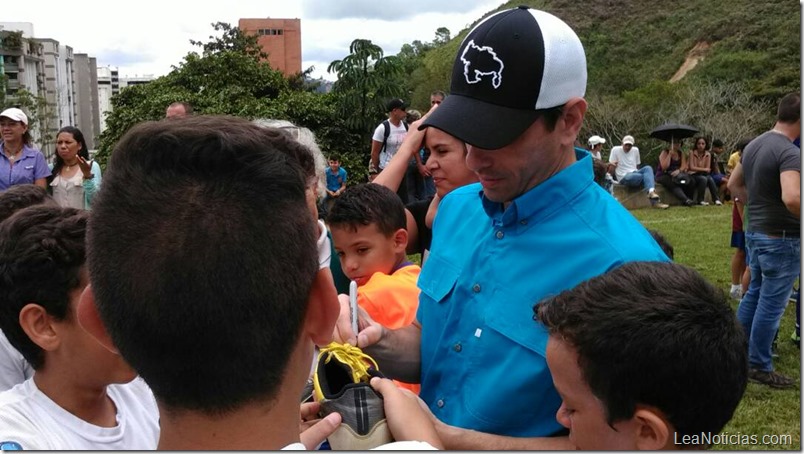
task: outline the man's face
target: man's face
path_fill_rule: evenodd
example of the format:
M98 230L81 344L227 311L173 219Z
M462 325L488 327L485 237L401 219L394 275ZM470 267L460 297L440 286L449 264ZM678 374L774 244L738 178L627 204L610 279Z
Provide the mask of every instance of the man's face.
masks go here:
M557 337L550 335L546 350L546 360L552 376L555 387L562 399L562 404L556 415L557 421L569 430L569 439L579 450L636 450L635 439L632 434L635 426L631 420L615 422L612 427L607 423L606 412L602 403L592 392L584 378L578 363L578 354L574 347Z
M433 105L440 104L442 101L443 103L443 97L439 95L431 95L430 99L431 105L432 106Z
M483 187L486 197L495 202L506 203L523 194L555 173L556 157L561 152L557 133L548 131L542 118L535 122L511 144L497 150L486 150L467 144L466 166L476 174Z
M407 111L400 108L396 108L392 110L392 115L396 121L400 121L405 119L407 115Z
M185 117L187 114L185 109L183 105L172 105L167 108L166 113L166 118L178 118Z
M720 155L724 150L722 147L717 147L713 146L711 149L711 152L716 155Z
M633 147L633 145L629 143L624 143L622 146L624 152L628 153L629 152L630 152Z

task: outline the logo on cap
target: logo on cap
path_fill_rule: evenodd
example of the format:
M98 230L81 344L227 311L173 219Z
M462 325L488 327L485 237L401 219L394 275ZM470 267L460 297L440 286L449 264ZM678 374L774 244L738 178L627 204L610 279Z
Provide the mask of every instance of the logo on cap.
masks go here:
M460 58L464 65L464 75L467 83L472 84L478 83L482 81L484 76L492 76L492 84L495 89L500 87L502 80L502 72L504 68L504 63L490 46L477 46L472 39L469 41Z

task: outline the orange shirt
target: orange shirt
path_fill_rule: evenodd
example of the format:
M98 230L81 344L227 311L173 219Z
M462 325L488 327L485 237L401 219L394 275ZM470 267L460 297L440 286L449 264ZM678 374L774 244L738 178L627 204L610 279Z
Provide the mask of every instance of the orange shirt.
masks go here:
M358 305L364 309L372 319L389 329L397 329L410 325L415 319L419 301L419 290L417 286L417 282L421 269L418 265L410 265L402 267L390 275L376 273L363 285L358 288ZM419 394L420 385L394 381L400 386Z

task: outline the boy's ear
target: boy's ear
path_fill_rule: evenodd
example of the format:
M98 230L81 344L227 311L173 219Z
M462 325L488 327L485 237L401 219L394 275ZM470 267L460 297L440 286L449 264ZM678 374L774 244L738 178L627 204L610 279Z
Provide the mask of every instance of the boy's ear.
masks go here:
M94 295L91 284L86 286L81 295L76 309L78 321L82 328L95 338L104 348L116 354L120 354L115 346L106 328L101 319L96 306Z
M666 420L657 410L649 407L642 407L638 406L633 418L633 420L637 426L635 433L636 438L635 443L638 450L656 450L673 448L671 436L672 429L670 424Z
M32 342L44 350L49 351L55 350L60 344L60 338L57 330L53 323L56 320L48 314L44 307L34 303L28 303L20 310L19 319L20 326L25 333Z
M393 234L394 246L394 250L397 252L406 252L407 247L408 243L408 233L406 229L400 228Z
M317 272L310 290L307 313L305 317L305 331L313 342L317 345L326 345L332 341L335 324L340 312L340 305L330 268L322 268Z

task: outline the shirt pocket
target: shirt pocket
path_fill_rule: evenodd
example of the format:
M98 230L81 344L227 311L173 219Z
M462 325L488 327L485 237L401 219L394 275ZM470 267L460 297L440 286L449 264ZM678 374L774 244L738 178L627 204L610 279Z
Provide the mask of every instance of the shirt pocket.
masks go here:
M495 432L528 434L532 436L551 435L561 429L554 416L561 401L554 387L546 361L547 330L533 318L533 305L537 302L517 292L504 289L496 289L490 304L485 310L482 331L470 356L468 366L472 372L468 375L466 386L473 392L464 394L466 409L476 418L485 422L488 428Z
M426 266L423 267L419 278L418 285L422 293L430 300L441 303L453 290L460 274L460 268L452 264L441 256L429 254Z

